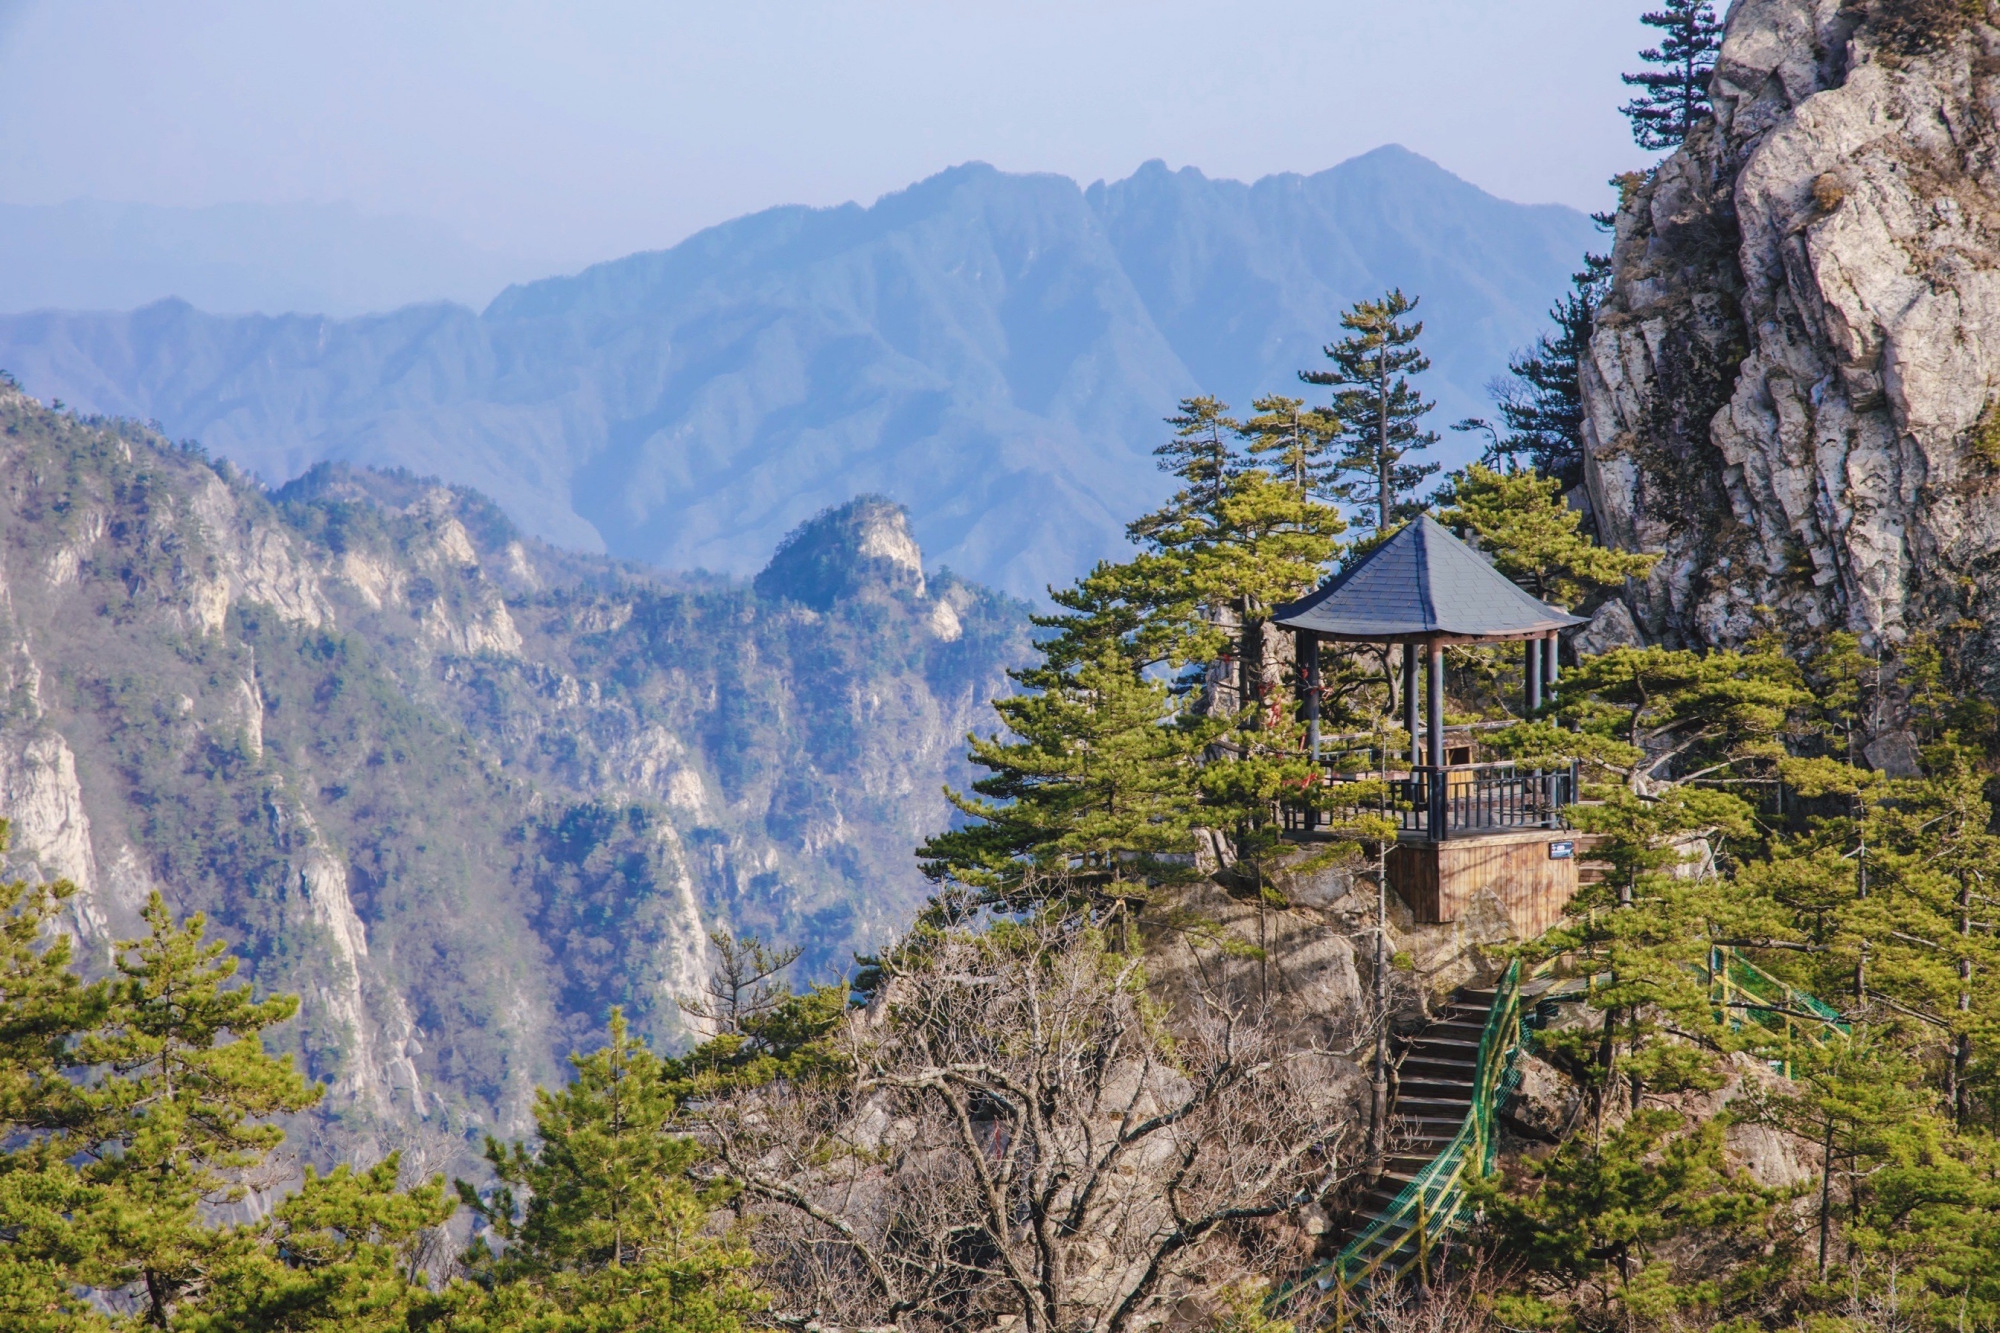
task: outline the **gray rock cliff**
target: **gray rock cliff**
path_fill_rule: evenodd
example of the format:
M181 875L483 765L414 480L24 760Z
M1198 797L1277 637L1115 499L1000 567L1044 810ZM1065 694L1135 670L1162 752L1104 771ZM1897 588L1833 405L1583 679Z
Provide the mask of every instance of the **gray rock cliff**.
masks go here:
M2000 411L2000 29L1946 6L1844 5L1835 0L1739 0L1732 8L1712 90L1716 116L1646 179L1633 178L1617 217L1613 290L1602 309L1584 375L1589 488L1606 539L1667 556L1631 601L1647 636L1675 644L1735 644L1770 623L1796 635L1849 628L1874 645L1941 628L1965 635L1961 660L1988 684L2000 671L1991 631L2000 585L1991 575L2000 546Z

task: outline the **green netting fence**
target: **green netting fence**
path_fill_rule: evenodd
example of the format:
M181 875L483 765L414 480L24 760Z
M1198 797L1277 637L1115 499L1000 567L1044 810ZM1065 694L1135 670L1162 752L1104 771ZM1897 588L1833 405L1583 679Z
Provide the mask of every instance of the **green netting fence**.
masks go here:
M1336 1327L1347 1323L1356 1296L1379 1283L1393 1283L1414 1270L1428 1281L1433 1252L1444 1238L1467 1220L1469 1178L1492 1170L1496 1149L1494 1122L1498 1108L1519 1083L1517 1064L1525 1029L1521 969L1517 959L1502 974L1479 1044L1471 1106L1456 1136L1396 1197L1328 1262L1273 1294L1271 1305L1280 1304L1311 1283L1336 1296ZM1787 1053L1795 1043L1823 1044L1850 1031L1838 1012L1815 997L1763 971L1731 947L1712 947L1706 965L1711 998L1718 1011L1738 1022L1759 1026L1781 1040ZM1789 1076L1789 1056L1771 1062ZM1586 994L1596 978L1582 982Z
M1791 1072L1790 1052L1799 1044L1821 1045L1846 1037L1850 1030L1838 1011L1814 996L1767 973L1732 948L1712 946L1706 967L1712 1004L1733 1023L1758 1026L1779 1040L1782 1054L1771 1063L1789 1078Z

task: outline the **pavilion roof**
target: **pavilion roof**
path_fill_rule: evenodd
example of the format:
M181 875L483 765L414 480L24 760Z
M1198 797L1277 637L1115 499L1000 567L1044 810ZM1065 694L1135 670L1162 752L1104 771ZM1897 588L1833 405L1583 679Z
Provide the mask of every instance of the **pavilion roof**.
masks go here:
M1427 513L1409 523L1376 548L1306 596L1276 608L1272 620L1282 626L1315 631L1326 637L1349 640L1403 641L1436 637L1502 640L1535 637L1585 621L1540 601L1511 581Z

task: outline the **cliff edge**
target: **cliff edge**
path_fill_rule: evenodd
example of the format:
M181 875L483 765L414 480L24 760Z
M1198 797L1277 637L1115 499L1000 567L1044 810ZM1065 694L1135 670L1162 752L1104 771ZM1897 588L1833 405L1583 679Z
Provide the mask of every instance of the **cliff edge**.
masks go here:
M1601 310L1583 374L1587 483L1606 541L1667 556L1629 600L1648 637L1676 645L1731 645L1772 624L1794 635L1850 628L1872 647L1923 630L1955 630L1960 663L1981 684L2000 680L2000 650L1993 638L2000 581L1987 576L2000 555L2000 37L1995 12L1924 0L1857 6L1832 0L1740 0L1732 6L1712 88L1715 116L1647 178L1631 178L1617 216L1613 287Z

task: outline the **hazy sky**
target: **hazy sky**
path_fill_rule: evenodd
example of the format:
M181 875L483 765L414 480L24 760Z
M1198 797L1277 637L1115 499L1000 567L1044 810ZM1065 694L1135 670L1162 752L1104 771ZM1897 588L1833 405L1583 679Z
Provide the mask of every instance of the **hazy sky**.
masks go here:
M1122 177L1149 157L1236 178L1321 169L1385 142L1401 142L1503 198L1603 208L1608 175L1643 162L1615 109L1626 94L1617 79L1647 35L1627 0L1272 0L1030 3L573 0L569 3L250 0L0 0L0 201L41 204L81 197L175 205L316 201L436 219L493 248L569 262L664 246L701 227L772 203L866 201L965 159L1090 179Z

